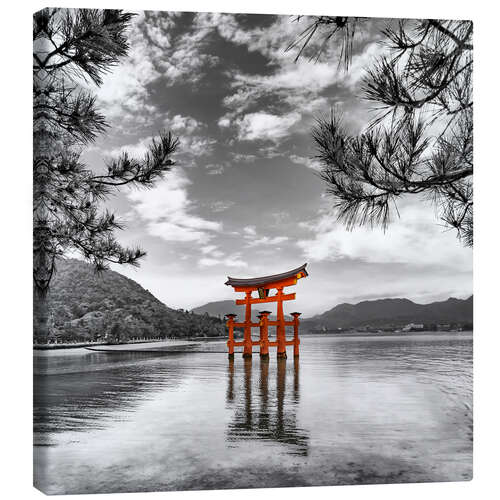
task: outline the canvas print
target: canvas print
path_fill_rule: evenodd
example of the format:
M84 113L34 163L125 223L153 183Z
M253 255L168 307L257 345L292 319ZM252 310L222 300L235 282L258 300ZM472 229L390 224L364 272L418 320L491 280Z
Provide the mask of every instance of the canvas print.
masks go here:
M141 11L46 8L33 15L33 230L34 486L47 494L70 494L459 481L472 479L473 420L472 395L473 98L472 94L473 24L463 20L370 18L337 16L333 5L324 15Z

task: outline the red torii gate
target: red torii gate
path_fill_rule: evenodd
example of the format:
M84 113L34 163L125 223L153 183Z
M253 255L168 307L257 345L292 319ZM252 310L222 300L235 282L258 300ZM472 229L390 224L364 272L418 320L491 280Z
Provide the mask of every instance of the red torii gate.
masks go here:
M307 263L300 267L284 273L263 277L242 279L229 277L225 284L233 287L236 292L245 292L245 299L236 299L236 305L246 305L245 322L235 322L236 314L227 314L227 325L229 330L228 351L229 358L234 358L234 346L243 346L243 357L252 357L252 345L260 345L260 357L269 357L269 346L277 346L277 358L286 358L286 345L294 345L294 357L299 357L299 346L300 342L298 332L300 312L291 313L293 317L293 321L285 321L283 310L283 300L295 300L295 293L283 294L283 288L289 286L296 285L298 279L308 276L306 269ZM277 321L270 321L268 317L271 311L260 311L258 324L251 321L251 308L252 304L270 303L268 302L277 302ZM244 327L244 340L238 343L234 340L234 327ZM268 326L276 326L276 341L270 342L268 338ZM293 340L286 341L285 326L294 326L294 336ZM253 341L251 335L251 327L260 327L260 337L258 341ZM270 289L277 289L277 294L269 296ZM252 297L252 291L258 291L259 297Z

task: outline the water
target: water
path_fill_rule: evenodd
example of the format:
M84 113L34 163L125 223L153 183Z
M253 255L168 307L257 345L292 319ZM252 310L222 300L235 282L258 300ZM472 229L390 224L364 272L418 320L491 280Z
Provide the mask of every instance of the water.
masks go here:
M472 476L472 336L468 333L412 334L396 336L303 336L299 362L290 357L280 362L271 354L269 362L261 362L257 353L249 362L237 354L231 363L223 352L197 352L162 355L151 353L92 353L71 355L58 352L48 357L35 357L35 484L46 493L83 493L378 483L469 480ZM214 342L202 347L211 351L224 351L224 343Z

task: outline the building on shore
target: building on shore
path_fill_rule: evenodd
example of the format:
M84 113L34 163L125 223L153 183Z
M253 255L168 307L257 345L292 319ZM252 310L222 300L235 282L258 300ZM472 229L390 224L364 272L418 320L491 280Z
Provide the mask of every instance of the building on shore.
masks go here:
M423 331L424 329L424 324L416 323L409 323L400 330L404 332L417 331Z

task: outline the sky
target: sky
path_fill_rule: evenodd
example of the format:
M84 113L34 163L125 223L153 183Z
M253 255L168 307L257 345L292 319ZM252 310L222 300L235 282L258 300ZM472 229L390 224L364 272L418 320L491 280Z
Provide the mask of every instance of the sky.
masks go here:
M162 130L169 130L181 140L173 169L150 190L124 189L106 203L127 226L116 236L123 245L140 246L148 252L139 269L123 266L112 267L141 284L169 307L191 309L212 301L237 298L233 290L223 284L228 277L252 277L283 272L307 262L309 277L297 282L297 300L290 306L308 316L320 313L340 303L390 297L406 297L422 304L454 297L465 298L472 294L472 249L464 248L453 233L440 224L432 204L416 197L403 198L398 206L400 218L394 219L385 233L381 228L357 228L349 232L337 220L320 177L311 132L317 118L328 116L333 108L341 111L351 133L360 132L374 115L368 104L360 98L360 85L365 69L386 50L380 42L384 20L368 20L355 37L352 64L347 72L338 63L340 45L335 41L327 45L318 61L303 57L296 61L297 50L285 50L311 22L306 16L297 22L293 16L247 15L199 13L139 12L129 33L130 52L96 90L99 105L110 125L109 130L84 152L84 159L95 171L103 170L106 160L125 150L136 156L143 155L150 140Z

